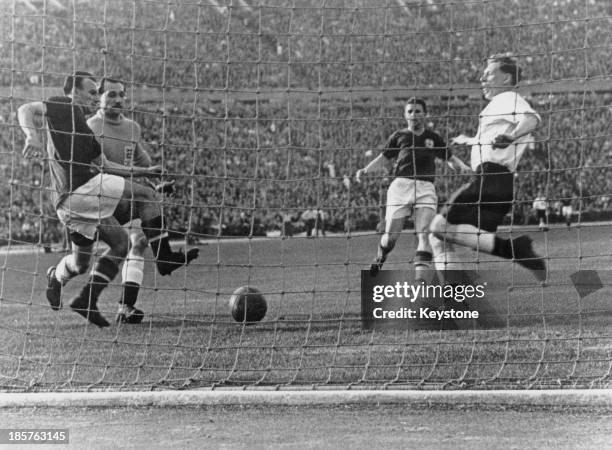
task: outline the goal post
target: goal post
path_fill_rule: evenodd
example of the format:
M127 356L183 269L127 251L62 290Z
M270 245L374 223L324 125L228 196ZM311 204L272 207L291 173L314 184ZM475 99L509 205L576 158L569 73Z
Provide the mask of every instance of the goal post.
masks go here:
M612 369L610 326L611 156L610 24L612 11L607 3L590 0L547 1L345 0L13 0L0 3L0 206L0 390L18 392L102 390L120 391L198 388L325 389L509 389L609 388ZM391 133L405 126L404 107L409 97L422 97L428 104L426 124L447 142L459 134L475 135L483 106L479 81L487 56L501 52L514 54L526 77L518 89L543 119L516 171L513 207L499 231L505 238L527 234L548 264L548 282L540 283L522 267L480 251L460 251L461 263L490 285L496 326L437 326L373 329L363 326L361 276L377 254L390 175L384 173L356 182L354 173L376 157ZM87 274L72 279L62 291L63 309L53 312L45 298L47 268L56 264L70 249L52 203L48 155L36 160L23 157L24 136L16 116L20 105L61 94L62 79L79 70L124 81L128 100L123 115L141 125L143 144L164 171L163 180L176 180L176 193L159 199L174 248L198 246L200 257L166 278L157 274L150 249L146 252L144 278L136 306L144 311L144 322L98 329L70 310L68 302L87 281ZM227 302L241 285L258 289L268 303L264 320L253 324L236 322ZM383 268L412 274L416 248L413 224L409 222ZM439 163L435 180L440 208L468 178ZM102 315L112 321L122 294L120 273L103 293L98 304ZM545 204L544 226L539 221L534 202L541 195ZM469 164L470 150L459 146L452 153ZM46 124L42 116L35 125L44 137ZM94 261L107 247L96 243Z

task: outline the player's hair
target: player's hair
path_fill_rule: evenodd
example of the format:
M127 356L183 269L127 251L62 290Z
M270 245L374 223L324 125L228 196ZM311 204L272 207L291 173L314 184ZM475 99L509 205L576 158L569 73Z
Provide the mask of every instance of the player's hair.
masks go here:
M506 73L511 75L511 81L513 86L516 86L522 79L522 69L518 65L517 60L508 54L501 53L492 55L488 58L488 63L499 63L499 68L501 72Z
M100 82L98 88L98 93L102 95L105 91L106 87L106 83L119 83L125 86L124 82L117 78L109 77L103 77Z
M82 71L75 71L73 75L68 75L65 79L63 89L65 95L69 95L72 91L74 87L81 89L82 83L84 79L90 79L96 83L96 78L90 72Z
M416 97L412 97L407 100L406 105L411 104L418 104L422 106L424 113L427 113L427 108L425 100L421 98Z

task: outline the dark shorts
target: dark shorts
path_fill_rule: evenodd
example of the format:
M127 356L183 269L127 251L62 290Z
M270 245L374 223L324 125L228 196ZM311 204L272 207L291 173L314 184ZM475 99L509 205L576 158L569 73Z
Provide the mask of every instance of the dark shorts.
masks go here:
M452 195L443 213L448 223L456 225L463 224L469 224L486 231L495 232L505 216L512 208L514 185L514 175L504 166L492 163L483 163L477 170L471 182L464 185Z
M538 220L542 219L543 221L546 217L546 211L544 210L536 210L536 216Z

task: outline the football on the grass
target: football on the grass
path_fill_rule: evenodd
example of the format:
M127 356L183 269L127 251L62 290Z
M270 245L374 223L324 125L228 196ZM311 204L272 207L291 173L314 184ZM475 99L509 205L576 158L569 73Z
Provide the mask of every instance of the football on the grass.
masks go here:
M229 303L231 314L234 320L238 322L257 322L263 319L267 311L267 304L265 299L261 292L257 289L249 286L243 286L234 291L230 299Z

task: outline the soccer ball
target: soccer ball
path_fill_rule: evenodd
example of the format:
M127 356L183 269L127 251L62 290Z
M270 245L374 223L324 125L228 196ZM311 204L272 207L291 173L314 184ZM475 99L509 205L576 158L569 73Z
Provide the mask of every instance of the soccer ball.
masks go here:
M229 306L233 319L238 322L257 322L263 319L267 311L267 304L265 299L261 292L255 288L247 286L242 286L234 291L229 301Z

